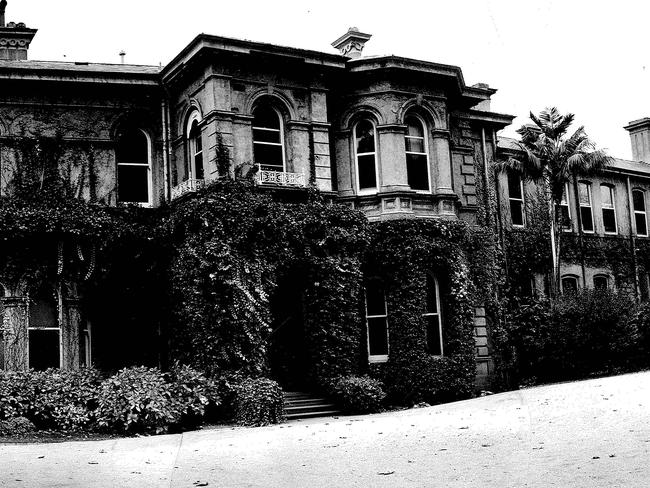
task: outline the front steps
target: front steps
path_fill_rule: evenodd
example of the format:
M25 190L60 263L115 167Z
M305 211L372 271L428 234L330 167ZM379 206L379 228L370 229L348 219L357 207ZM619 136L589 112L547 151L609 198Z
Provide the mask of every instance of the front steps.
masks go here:
M308 393L298 392L284 392L284 406L286 420L302 419L319 417L334 416L342 414L336 405L332 403L326 398L314 396Z

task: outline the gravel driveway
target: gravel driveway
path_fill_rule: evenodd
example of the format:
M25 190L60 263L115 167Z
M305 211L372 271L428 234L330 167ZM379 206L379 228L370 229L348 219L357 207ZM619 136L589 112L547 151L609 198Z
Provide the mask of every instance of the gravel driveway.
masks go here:
M0 487L195 487L439 487L650 487L650 372L634 374L533 388L432 407L367 416L318 419L260 428L216 428L177 435L52 444L0 444Z

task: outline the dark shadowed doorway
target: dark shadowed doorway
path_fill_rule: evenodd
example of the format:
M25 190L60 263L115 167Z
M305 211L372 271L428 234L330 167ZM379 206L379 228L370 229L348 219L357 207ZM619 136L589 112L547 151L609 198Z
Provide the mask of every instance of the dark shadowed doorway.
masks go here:
M309 356L306 345L303 312L303 283L299 272L295 271L284 274L279 280L277 288L271 299L272 327L269 356L272 376L282 387L286 391L303 391L308 389Z

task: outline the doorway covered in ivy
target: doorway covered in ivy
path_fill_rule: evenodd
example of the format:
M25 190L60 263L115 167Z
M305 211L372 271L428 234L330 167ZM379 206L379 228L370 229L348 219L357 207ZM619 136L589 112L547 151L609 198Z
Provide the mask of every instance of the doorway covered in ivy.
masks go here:
M292 270L281 275L278 281L276 289L271 298L270 302L272 317L272 330L269 351L269 362L272 376L282 387L286 391L304 391L310 388L309 375L311 368L305 331L304 316L304 282L299 270Z

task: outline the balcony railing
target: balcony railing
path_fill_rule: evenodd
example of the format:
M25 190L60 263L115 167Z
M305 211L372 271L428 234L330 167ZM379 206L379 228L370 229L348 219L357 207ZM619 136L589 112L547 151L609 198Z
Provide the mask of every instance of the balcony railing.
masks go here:
M304 173L297 173L277 171L272 171L260 169L257 175L257 181L259 185L271 184L285 186L297 186L304 187L305 185Z
M186 194L195 192L205 186L205 180L201 179L189 179L182 182L176 186L172 188L171 193L171 199L174 200Z

